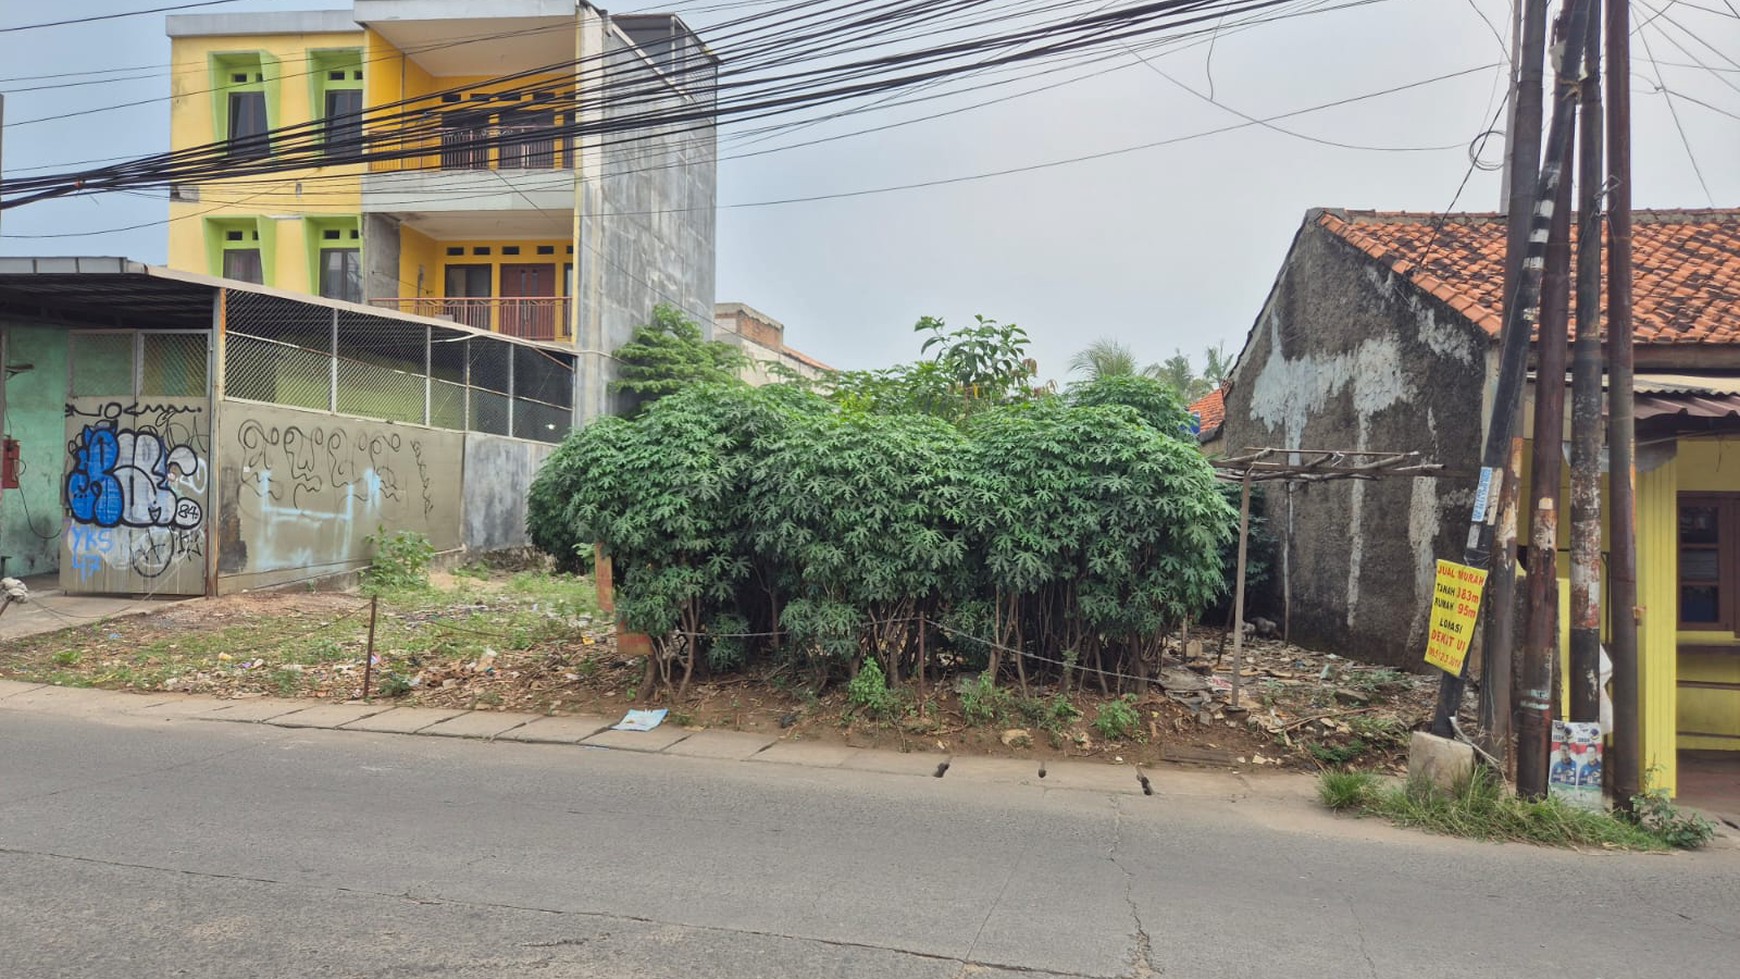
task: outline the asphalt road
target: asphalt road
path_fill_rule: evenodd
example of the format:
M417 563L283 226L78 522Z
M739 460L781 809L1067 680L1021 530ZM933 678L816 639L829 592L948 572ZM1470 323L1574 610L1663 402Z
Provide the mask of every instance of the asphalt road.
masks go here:
M1225 977L1722 977L1740 971L1740 851L1664 856L1586 854L1450 841L1326 815L1287 793L1246 792L1231 777L1158 773L1156 796L1116 795L1005 781L882 775L749 762L718 762L582 748L276 728L202 721L24 712L0 708L0 978L53 977L888 977L1140 976Z

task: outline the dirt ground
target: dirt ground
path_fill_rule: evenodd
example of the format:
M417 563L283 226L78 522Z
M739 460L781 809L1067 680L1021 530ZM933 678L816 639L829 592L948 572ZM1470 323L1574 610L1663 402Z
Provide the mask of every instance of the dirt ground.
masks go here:
M849 705L844 684L813 692L798 677L776 670L697 678L683 702L649 701L643 659L621 655L587 580L533 573L478 572L435 576L430 590L371 599L355 593L267 592L180 603L158 612L32 637L0 650L0 676L70 685L200 693L236 698L270 695L343 701L362 697L373 609L375 663L367 670L371 697L420 706L619 716L630 707L668 706L668 724L782 733L783 737L921 752L975 753L1039 759L1090 757L1149 764L1166 761L1249 769L1276 767L1312 770L1331 764L1398 772L1410 730L1428 720L1436 690L1431 678L1373 667L1270 639L1252 638L1247 645L1239 706L1232 705L1232 646L1218 658L1221 636L1213 631L1177 642L1148 691L1116 705L1091 682L1085 691L1037 685L1024 692L1006 681L989 701L967 675L931 674L923 694L908 688L899 707L873 718Z

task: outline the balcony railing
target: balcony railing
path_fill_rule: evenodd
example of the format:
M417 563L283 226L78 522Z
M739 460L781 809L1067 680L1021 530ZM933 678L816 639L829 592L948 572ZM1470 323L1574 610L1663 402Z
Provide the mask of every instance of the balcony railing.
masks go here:
M444 319L475 328L531 340L562 341L569 339L569 297L388 297L371 299L369 304L393 309L409 314Z
M452 126L408 132L402 135L378 134L371 138L370 146L422 154L371 162L370 169L376 172L404 170L536 170L573 169L574 153L572 142L565 133L548 125L518 125L480 124L473 126Z

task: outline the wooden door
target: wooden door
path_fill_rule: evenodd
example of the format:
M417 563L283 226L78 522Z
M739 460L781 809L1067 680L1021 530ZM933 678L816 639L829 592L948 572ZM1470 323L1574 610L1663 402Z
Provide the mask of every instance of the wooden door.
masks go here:
M503 300L502 332L528 339L553 339L556 335L557 301L555 265L551 264L505 264L501 266L501 293Z

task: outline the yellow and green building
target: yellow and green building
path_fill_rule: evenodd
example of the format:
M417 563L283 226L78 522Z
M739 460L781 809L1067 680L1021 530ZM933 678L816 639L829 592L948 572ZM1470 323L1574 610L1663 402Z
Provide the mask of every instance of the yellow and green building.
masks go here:
M674 14L613 15L576 0L357 0L350 9L177 15L167 19L173 59L172 150L205 150L247 168L295 146L306 168L178 184L171 189L168 264L172 268L435 317L530 339L572 344L579 353L576 398L579 421L608 410L609 355L660 302L675 305L709 330L713 319L716 144L712 122L621 131L600 139L596 124L648 109L710 107L716 61Z

